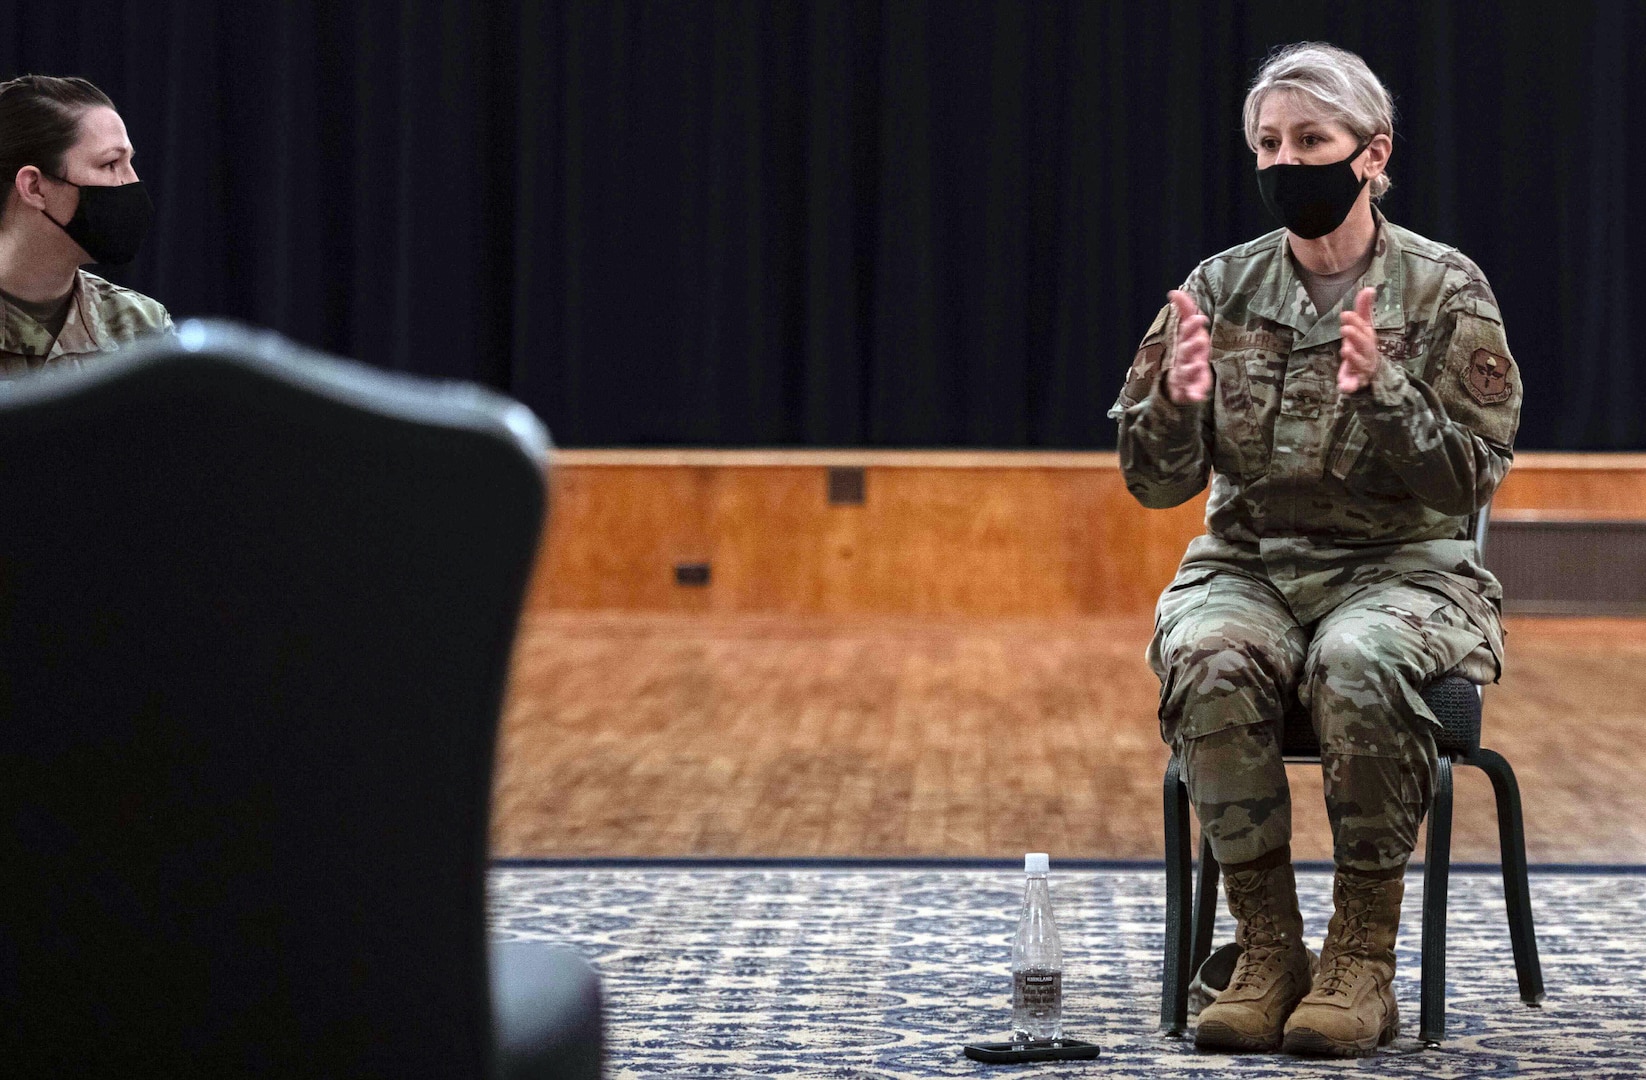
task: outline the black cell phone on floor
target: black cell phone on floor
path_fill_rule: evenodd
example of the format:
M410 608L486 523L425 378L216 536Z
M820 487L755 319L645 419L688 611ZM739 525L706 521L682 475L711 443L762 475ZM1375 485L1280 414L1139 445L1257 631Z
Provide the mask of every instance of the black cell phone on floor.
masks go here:
M1055 1040L1026 1040L1022 1041L969 1044L964 1046L964 1055L971 1059L988 1063L1023 1063L1056 1060L1076 1060L1097 1058L1100 1053L1099 1045L1081 1040L1064 1038Z

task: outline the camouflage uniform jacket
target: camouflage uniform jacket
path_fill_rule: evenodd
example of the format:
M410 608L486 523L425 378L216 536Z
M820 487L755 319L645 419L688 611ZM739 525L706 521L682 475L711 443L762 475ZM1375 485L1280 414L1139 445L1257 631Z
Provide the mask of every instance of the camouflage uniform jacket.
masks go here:
M80 269L77 274L67 318L55 341L33 318L7 303L0 324L0 385L45 367L79 367L100 355L115 350L134 339L150 333L172 331L172 320L164 307L156 301Z
M1348 310L1360 288L1375 287L1373 324L1383 361L1369 387L1341 396L1336 380L1341 361L1338 311L1317 315L1291 261L1286 232L1278 230L1201 262L1182 287L1209 318L1214 386L1206 402L1179 407L1171 402L1163 384L1178 334L1175 308L1162 308L1143 340L1111 416L1119 422L1119 458L1128 489L1147 507L1169 507L1189 500L1211 481L1206 534L1191 542L1173 586L1202 580L1220 568L1254 575L1278 588L1302 625L1312 623L1367 585L1399 579L1438 592L1462 606L1501 663L1500 590L1468 535L1468 518L1486 504L1510 467L1522 393L1495 299L1479 268L1455 250L1387 222L1377 212L1373 262L1341 303Z

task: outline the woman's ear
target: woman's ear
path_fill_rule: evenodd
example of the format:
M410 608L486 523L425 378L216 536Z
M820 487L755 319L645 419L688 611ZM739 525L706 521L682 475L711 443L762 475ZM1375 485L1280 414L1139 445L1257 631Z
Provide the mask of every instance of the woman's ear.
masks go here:
M14 179L13 189L20 202L37 210L45 211L46 205L41 172L36 166L27 165L20 168Z
M1373 178L1385 172L1392 152L1392 140L1388 134L1380 133L1372 138L1361 157L1363 163L1363 176L1368 179Z

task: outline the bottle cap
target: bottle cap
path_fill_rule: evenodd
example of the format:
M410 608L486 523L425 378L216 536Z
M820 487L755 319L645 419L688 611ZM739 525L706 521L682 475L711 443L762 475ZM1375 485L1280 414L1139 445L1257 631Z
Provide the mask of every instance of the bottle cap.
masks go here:
M1035 873L1044 874L1049 872L1049 857L1047 853L1030 853L1025 855L1025 873Z

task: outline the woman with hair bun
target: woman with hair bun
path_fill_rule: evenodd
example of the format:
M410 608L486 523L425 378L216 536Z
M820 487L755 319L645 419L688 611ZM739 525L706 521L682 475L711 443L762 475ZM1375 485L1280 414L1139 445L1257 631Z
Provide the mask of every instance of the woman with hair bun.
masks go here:
M134 258L152 220L152 206L133 167L134 152L122 120L107 96L85 79L27 75L0 84L0 175L7 185L0 209L0 380L14 378L49 365L74 366L146 334L171 330L171 319L161 303L80 269L87 263L121 265Z
M1460 252L1387 222L1374 203L1387 188L1394 118L1390 95L1360 57L1329 45L1304 42L1271 55L1247 93L1243 117L1262 199L1284 228L1204 260L1173 293L1145 335L1111 416L1119 421L1119 458L1129 489L1146 507L1174 507L1211 485L1206 534L1194 540L1160 602L1148 660L1161 681L1161 735L1179 757L1199 822L1221 867L1242 953L1227 989L1200 1013L1195 1040L1203 1048L1358 1056L1392 1040L1399 1024L1392 986L1404 873L1439 772L1434 718L1420 692L1445 674L1490 683L1501 673L1500 585L1484 567L1468 526L1510 468L1522 390L1495 299L1480 269ZM1291 804L1281 752L1284 715L1305 712L1320 741L1325 800L1334 840L1334 910L1316 967L1306 948L1290 858Z

